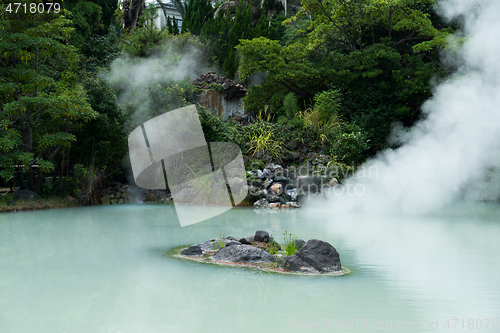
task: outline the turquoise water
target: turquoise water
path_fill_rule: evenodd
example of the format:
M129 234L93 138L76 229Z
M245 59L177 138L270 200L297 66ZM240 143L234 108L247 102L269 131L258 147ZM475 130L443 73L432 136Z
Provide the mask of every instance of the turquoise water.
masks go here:
M0 333L47 332L55 333L132 332L231 332L350 331L369 332L383 329L416 332L500 332L500 206L488 204L460 205L428 215L380 215L337 213L331 209L303 209L282 211L235 209L205 222L181 228L172 206L141 205L123 205L0 214ZM162 255L172 247L200 242L220 234L246 237L257 229L267 230L280 241L285 230L307 239L318 238L329 242L337 248L343 264L353 270L352 274L339 277L290 276L236 268L199 264Z

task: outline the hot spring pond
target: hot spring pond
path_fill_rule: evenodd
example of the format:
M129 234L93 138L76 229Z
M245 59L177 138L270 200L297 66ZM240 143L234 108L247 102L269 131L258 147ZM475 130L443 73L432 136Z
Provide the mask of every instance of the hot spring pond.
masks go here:
M269 332L354 330L361 332L392 329L414 332L500 332L500 205L478 203L457 205L433 214L414 216L407 215L339 214L328 208L322 210L305 208L282 211L234 209L207 221L181 228L173 206L141 205L121 205L0 214L0 332L5 333L105 333L248 332ZM181 245L198 243L219 235L250 235L258 229L267 230L279 241L283 241L283 232L288 231L303 239L317 238L329 242L338 250L343 265L352 270L351 274L337 277L276 274L258 270L204 264L189 260L180 260L164 254Z

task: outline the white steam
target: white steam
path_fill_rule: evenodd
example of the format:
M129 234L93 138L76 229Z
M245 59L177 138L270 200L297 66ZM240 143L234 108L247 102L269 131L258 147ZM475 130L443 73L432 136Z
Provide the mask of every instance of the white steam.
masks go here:
M460 18L465 20L465 30L461 33L468 36L457 55L449 55L460 68L453 77L436 87L433 98L424 104L423 109L428 118L419 123L408 133L396 138L406 141L401 148L383 152L363 166L360 172L344 185L344 195L330 195L330 200L339 208L376 210L398 209L408 212L423 212L433 210L461 198L486 199L497 199L499 194L500 140L500 29L500 0L448 0L440 2L440 13L448 19Z
M117 59L111 64L109 73L105 74L105 79L109 82L117 94L118 102L122 108L132 113L136 126L152 118L151 111L160 105L164 112L169 111L177 107L172 101L173 97L173 92L164 89L165 87L172 86L188 78L193 79L197 77L206 70L201 63L201 51L193 47L178 51L174 43L166 43L156 53L146 58L140 58L123 56Z

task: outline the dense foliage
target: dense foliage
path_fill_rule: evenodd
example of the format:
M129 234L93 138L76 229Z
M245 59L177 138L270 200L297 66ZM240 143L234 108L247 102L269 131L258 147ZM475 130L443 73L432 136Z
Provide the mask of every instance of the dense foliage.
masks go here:
M393 123L399 120L409 127L419 116L421 103L431 96L430 79L441 72L438 54L439 48L443 46L450 32L449 28L436 29L430 19L431 6L423 6L432 2L428 0L401 1L355 0L334 0L328 1L304 0L302 10L295 16L287 20L289 41L285 43L263 37L244 41L237 47L241 54L240 74L244 79L260 72L266 72L266 81L253 87L246 98L245 103L247 111L256 112L266 104L275 115L285 115L286 111L283 102L288 94L293 93L302 109L314 107L317 97L325 91L338 91L342 101L338 116L348 122L360 126L370 140L371 154L382 148Z
M66 43L71 33L70 23L64 15L54 13L34 14L19 12L4 12L0 24L0 53L1 57L0 76L0 97L1 103L0 116L2 128L0 135L1 162L2 168L0 175L3 179L11 179L18 165L28 171L29 188L35 188L34 165L38 166L37 172L38 176L37 185L41 186L43 173L54 169L54 160L62 148L70 146L75 140L74 129L79 123L94 119L98 115L88 104L83 86L78 82L77 71L78 54L76 48ZM2 5L0 10L4 11L6 6Z
M283 14L277 15L278 11L282 9L279 2L269 1L264 1L261 8L250 3L240 2L235 5L229 2L223 3L214 9L208 0L192 0L186 7L186 11L183 17L182 31L191 33L200 36L201 40L207 44L209 55L223 72L226 77L233 78L237 75L238 63L238 57L236 47L241 39L251 39L256 37L265 36L271 38L280 38L285 29L280 24L284 19Z
M421 104L432 95L431 79L440 79L447 74L439 60L439 52L452 31L435 13L432 0L303 0L300 9L287 8L287 18L281 1L274 0L218 3L215 8L209 0L174 1L183 16L182 34L175 27L171 17L167 17L167 26L159 30L154 23L161 10L140 0L125 0L120 5L110 0L64 0L62 13L28 14L5 12L5 4L0 7L3 13L0 22L0 175L4 181L13 180L19 187L19 168L25 168L31 187L44 195L58 188L59 193L72 193L86 203L97 203L99 199L94 188L111 179L125 180L127 176L127 135L133 128L162 113L192 103L194 90L186 73L196 73L198 68L213 69L250 87L243 106L253 120L243 125L230 119L226 121L212 115L209 110L199 107L200 120L207 141L233 142L240 145L248 166L274 161L290 166L308 164L319 170L334 167L349 171L387 145L386 139L394 123L399 122L408 127L421 117ZM45 175L50 173L59 177L60 187L43 181Z

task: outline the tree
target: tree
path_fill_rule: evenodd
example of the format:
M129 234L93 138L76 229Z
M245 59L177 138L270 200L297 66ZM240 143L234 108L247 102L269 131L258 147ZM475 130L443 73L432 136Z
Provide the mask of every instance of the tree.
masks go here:
M438 50L445 45L451 30L446 27L438 29L433 26L429 13L418 9L432 9L421 4L432 4L433 0L302 0L303 6L299 13L285 22L295 35L285 34L288 44L282 45L264 38L241 42L238 48L241 54L240 75L244 78L260 72L267 72L266 81L251 88L245 102L245 107L255 112L263 108L262 101L271 104L273 113L283 113L282 100L289 92L293 92L299 100L299 105L311 106L314 102L313 97L324 90L339 89L343 101L340 115L346 120L362 127L369 135L372 153L384 147L386 138L394 121L401 121L409 127L419 116L421 104L431 95L430 78L441 73Z
M86 51L89 38L94 34L102 34L106 31L106 27L102 23L102 8L91 1L79 0L70 0L62 3L64 8L71 12L72 26L75 28L70 39L70 43L84 52Z
M17 166L21 165L28 172L29 188L40 187L44 172L54 169L53 160L63 147L68 147L76 138L71 132L75 124L95 118L96 114L87 102L84 89L77 81L76 71L78 58L75 47L68 43L72 29L68 26L72 23L62 15L54 13L34 14L18 12L5 12L6 6L2 5L0 9L4 14L0 24L0 96L1 102L0 117L2 126L1 177L7 179L12 177ZM38 181L35 185L34 165L38 165ZM29 6L30 2L21 1Z
M209 19L213 17L213 8L209 0L192 0L187 3L185 7L185 12L183 16L183 19L181 32L189 32L195 35L199 35L203 26Z

